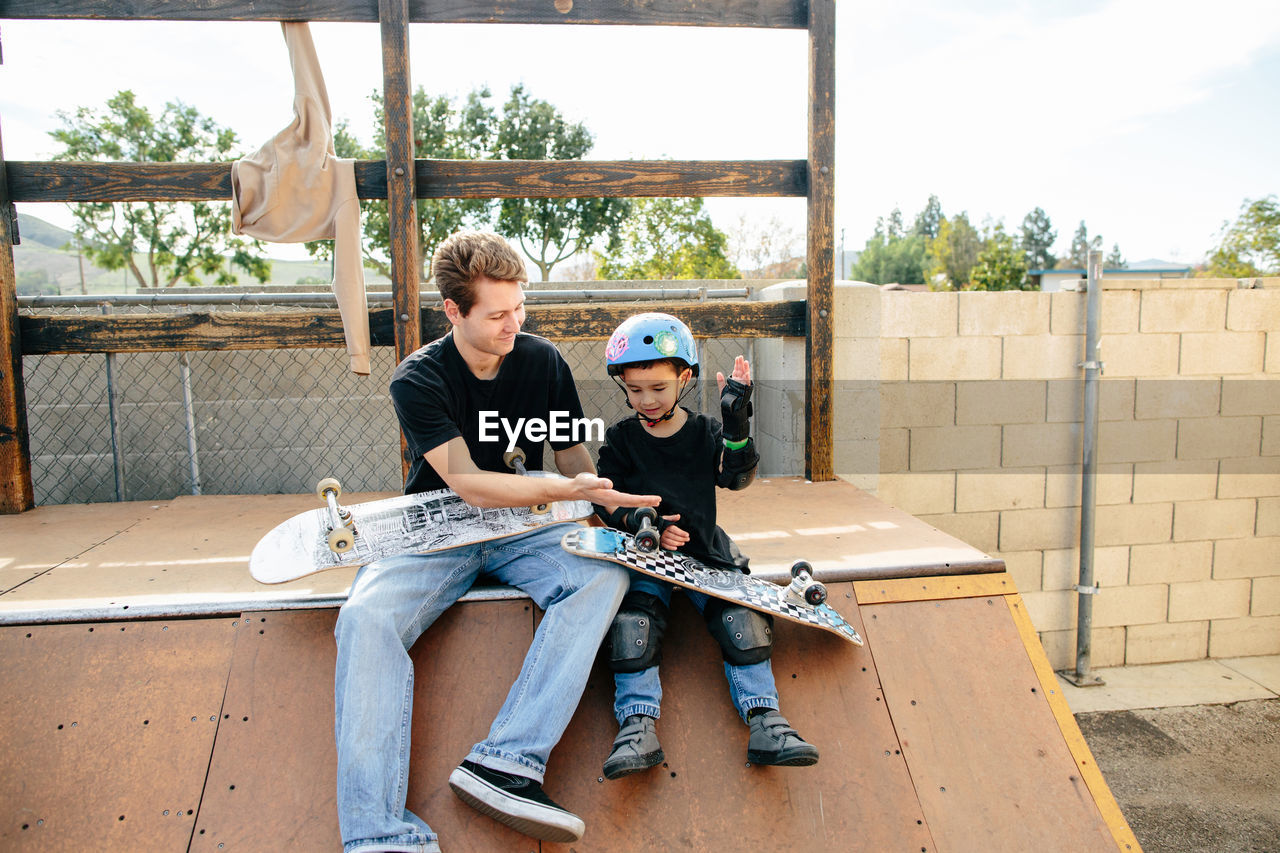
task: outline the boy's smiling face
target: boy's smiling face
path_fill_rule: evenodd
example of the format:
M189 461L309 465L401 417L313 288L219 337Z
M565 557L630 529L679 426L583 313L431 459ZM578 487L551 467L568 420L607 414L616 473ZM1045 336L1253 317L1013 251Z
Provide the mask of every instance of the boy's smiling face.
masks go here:
M623 369L621 377L630 405L645 420L651 422L658 420L675 407L682 389L692 376L692 370L688 368L678 372L676 365L669 362L662 362L644 367L629 366Z

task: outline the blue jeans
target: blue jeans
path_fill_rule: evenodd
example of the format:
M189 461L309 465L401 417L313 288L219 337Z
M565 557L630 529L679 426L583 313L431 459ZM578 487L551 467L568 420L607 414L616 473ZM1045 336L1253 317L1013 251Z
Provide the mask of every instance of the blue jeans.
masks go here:
M629 572L618 566L569 554L559 544L569 525L543 526L525 534L431 553L390 558L364 567L357 575L336 623L335 731L338 759L337 804L344 851L389 850L427 853L437 850L436 837L426 823L406 809L413 672L408 650L428 626L469 589L480 572L523 590L544 613L518 675L485 740L473 747L467 759L491 769L542 780L549 754L564 732L585 687L595 655L626 590Z
M729 684L731 699L745 723L749 711L754 708L779 708L777 690L769 659L759 663L739 666L725 663L724 669ZM614 713L620 725L628 716L642 714L655 718L660 716L662 692L658 665L633 673L615 673L615 694ZM643 575L637 575L631 580L630 589L652 594L668 605L675 586ZM692 590L681 588L701 614L708 602L708 596Z

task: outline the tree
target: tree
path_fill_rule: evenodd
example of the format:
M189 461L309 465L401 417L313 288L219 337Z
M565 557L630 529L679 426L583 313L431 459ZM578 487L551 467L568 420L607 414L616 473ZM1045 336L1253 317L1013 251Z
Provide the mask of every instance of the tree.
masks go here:
M897 283L924 283L924 276L927 240L922 234L914 234L893 239L879 226L861 252L850 273L852 279L876 284Z
M487 88L472 90L460 106L447 96L430 96L420 85L413 94L412 101L415 153L418 158L479 159L488 156L496 132L497 118L495 110L485 101L492 95ZM424 270L420 275L424 280L435 248L449 235L464 228L488 227L493 203L486 199L418 199L417 206L420 245ZM387 202L364 200L361 204L363 227L362 255L365 265L390 277L390 225ZM381 92L375 91L370 97L374 105L377 131L374 144L363 147L346 122L339 123L334 132L335 153L342 158L385 160L385 109ZM332 250L332 241L316 241L305 244L312 256L329 258Z
M1087 269L1088 263L1088 252L1093 251L1102 251L1103 239L1101 235L1090 238L1084 221L1082 219L1073 237L1069 255L1065 260L1069 268L1078 269Z
M555 265L588 247L599 237L605 237L610 248L616 248L620 228L631 208L629 200L614 198L514 198L501 200L497 231L517 240L524 252L539 269L545 282ZM520 84L512 88L498 127L495 154L500 158L514 160L581 160L590 150L595 140L584 124L571 124L548 101L532 99Z
M940 203L935 195L931 195L924 209L917 216L910 230L906 229L901 211L896 206L887 217L879 217L872 237L868 239L849 274L853 279L876 284L896 283L919 284L925 281L928 247L944 219Z
M61 292L58 283L50 280L48 269L36 269L18 270L16 274L16 290L18 295L57 295Z
M944 218L940 224L938 236L929 243L927 257L928 268L926 272L930 281L946 289L962 289L969 284L972 271L982 247L982 241L977 231L970 222L965 211L950 219Z
M1207 275L1238 278L1280 273L1280 205L1275 194L1255 200L1244 199L1241 209L1241 213L1234 222L1224 224L1219 244L1210 255Z
M1120 269L1126 267L1126 262L1121 253L1117 243L1113 243L1111 251L1104 260L1104 266L1113 269Z
M926 240L931 240L937 237L944 216L940 202L936 195L931 194L925 206L917 216L913 225L912 233L923 236Z
M1025 254L1015 243L1013 237L1005 232L1003 225L997 224L987 235L983 249L979 254L971 273L973 289L988 291L1032 289L1027 273L1028 268Z
M1047 213L1041 207L1037 207L1023 218L1018 244L1024 255L1026 265L1028 269L1052 269L1056 260L1052 252L1052 247L1057 238L1057 233L1053 228Z
M647 198L635 200L630 216L623 223L618 244L596 253L600 277L607 279L711 279L740 278L740 273L726 258L728 237L716 228L705 211L702 198Z
M771 273L780 272L779 268L784 267L791 271L797 242L801 239L795 230L775 214L762 224L752 220L745 214L740 214L737 223L729 232L729 245L728 256L735 267L742 272L749 271L755 275L764 278L781 277Z
M159 202L85 203L71 205L76 241L90 261L108 270L126 269L140 288L172 287L181 281L198 285L201 275L212 276L217 284L233 284L238 280L231 267L238 267L262 282L270 276L270 262L261 256L261 243L232 236L230 203L192 202L188 203ZM203 162L233 159L237 140L235 133L182 102L168 102L158 116L137 103L133 91L122 90L108 100L103 111L81 106L72 114L57 112L64 127L49 133L63 148L54 159L68 161Z
M877 218L877 232L883 233L890 241L901 239L905 234L904 221L900 208L895 207L888 216L887 220L883 217Z

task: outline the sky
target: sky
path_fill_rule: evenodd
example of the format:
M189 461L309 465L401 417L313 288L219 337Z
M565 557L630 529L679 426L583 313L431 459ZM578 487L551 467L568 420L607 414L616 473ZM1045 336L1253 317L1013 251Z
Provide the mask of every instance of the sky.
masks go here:
M1046 4L1029 0L927 0L911 3L843 0L836 5L836 231L849 250L861 249L880 218L898 206L909 223L934 193L948 216L964 210L975 224L1001 222L1012 231L1035 206L1049 213L1064 254L1080 221L1131 262L1152 258L1195 264L1213 248L1225 221L1236 218L1244 201L1280 192L1280 4L1273 0L1100 0ZM487 85L499 106L515 83L588 127L597 137L591 159L802 159L806 157L807 35L804 31L646 27L414 25L409 33L414 87L458 97ZM56 151L48 132L60 126L58 111L101 106L118 90L130 89L154 111L176 98L237 131L246 154L289 123L293 86L285 46L275 23L61 22L0 21L0 133L7 160L46 159ZM312 24L335 119L346 120L366 142L375 133L369 94L381 86L381 51L377 24ZM721 229L776 220L802 236L806 211L803 199L709 199L706 206ZM20 211L66 226L71 220L61 205L23 204Z

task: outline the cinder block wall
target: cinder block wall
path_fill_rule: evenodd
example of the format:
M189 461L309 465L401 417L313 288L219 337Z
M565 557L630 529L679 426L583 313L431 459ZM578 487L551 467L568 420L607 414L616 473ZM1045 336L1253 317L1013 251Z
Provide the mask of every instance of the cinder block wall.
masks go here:
M1265 279L1244 290L1235 280L1105 281L1101 314L1102 360L1095 574L1102 587L1094 606L1093 665L1101 666L1280 653L1280 279ZM921 293L841 283L836 296L836 471L889 502L1006 561L1055 666L1074 665L1082 452L1084 292ZM769 426L762 423L762 447L769 444Z

